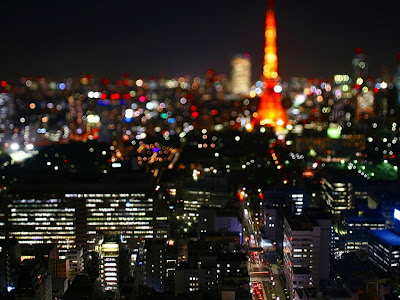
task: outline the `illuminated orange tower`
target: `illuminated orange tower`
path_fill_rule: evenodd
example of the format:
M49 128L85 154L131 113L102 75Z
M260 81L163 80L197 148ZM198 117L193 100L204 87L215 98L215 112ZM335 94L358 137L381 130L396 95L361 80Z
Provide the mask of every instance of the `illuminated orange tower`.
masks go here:
M260 102L257 111L253 116L252 125L254 126L265 125L273 127L276 132L280 132L288 122L287 119L287 115L281 103L280 88L278 85L278 64L276 40L277 35L276 32L276 24L274 8L274 0L267 0L267 8L265 24L265 46L264 50L263 79L263 87L264 89L260 97Z

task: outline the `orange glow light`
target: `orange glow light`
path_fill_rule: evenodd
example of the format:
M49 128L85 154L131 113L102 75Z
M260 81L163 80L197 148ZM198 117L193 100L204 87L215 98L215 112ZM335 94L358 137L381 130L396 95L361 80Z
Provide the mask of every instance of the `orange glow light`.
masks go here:
M275 93L274 88L277 84L279 79L278 70L278 64L276 40L277 35L276 30L276 24L273 0L268 0L268 8L266 13L265 28L265 43L264 54L263 77L263 84L264 90L261 94L260 101L257 111L253 116L252 125L259 125L263 126L268 125L274 127L276 132L282 131L288 123L286 112L282 106L280 98L280 93Z

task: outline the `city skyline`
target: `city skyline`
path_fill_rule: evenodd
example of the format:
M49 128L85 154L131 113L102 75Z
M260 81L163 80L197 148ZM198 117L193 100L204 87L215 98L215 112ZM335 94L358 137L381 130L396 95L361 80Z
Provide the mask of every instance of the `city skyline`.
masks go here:
M235 1L203 2L195 7L176 1L154 5L119 1L111 3L100 1L95 4L71 2L63 7L45 1L38 3L6 3L2 5L8 13L3 16L4 34L3 58L0 64L0 78L11 80L24 76L46 76L55 78L76 77L91 73L98 77L119 78L123 72L128 72L132 77L177 76L188 74L202 77L208 69L213 68L219 73L230 75L230 60L236 53L249 52L252 58L252 82L258 80L261 74L264 16L267 1ZM398 20L395 15L399 4L386 1L379 5L381 12L377 12L375 2L370 1L346 3L342 1L326 4L309 1L305 3L291 3L287 0L280 0L276 4L278 39L279 72L283 79L295 76L318 77L328 77L338 73L351 73L351 61L356 47L362 48L368 57L370 72L373 76L380 76L382 68L393 74L396 64L396 55L400 50L400 42L395 39Z

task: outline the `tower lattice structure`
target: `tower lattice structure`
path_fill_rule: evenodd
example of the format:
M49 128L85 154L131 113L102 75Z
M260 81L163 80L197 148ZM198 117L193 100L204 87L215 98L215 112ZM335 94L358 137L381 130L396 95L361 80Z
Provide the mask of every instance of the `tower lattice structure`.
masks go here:
M286 112L282 105L280 92L276 87L278 84L279 79L278 70L278 63L276 39L277 38L275 12L274 9L274 0L267 0L267 7L265 23L265 43L264 54L263 73L262 77L263 81L263 91L260 96L260 100L258 108L252 123L253 126L270 126L274 128L276 132L281 131L288 122Z

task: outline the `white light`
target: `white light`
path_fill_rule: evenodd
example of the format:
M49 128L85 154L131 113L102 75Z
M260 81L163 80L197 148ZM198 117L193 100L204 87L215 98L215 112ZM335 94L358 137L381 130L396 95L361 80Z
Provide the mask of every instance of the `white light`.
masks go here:
M33 150L34 149L34 145L32 144L27 144L26 146L26 150Z
M11 150L16 151L20 148L18 144L16 143L14 143L10 145Z
M274 92L277 93L281 93L282 91L282 86L280 85L276 85L274 88Z
M389 86L388 85L387 83L383 81L384 82L382 82L380 87L382 88L380 89L385 89Z
M394 218L400 221L400 210L396 209L394 211Z
M87 122L90 123L96 123L100 122L100 117L97 115L88 115L87 118Z
M115 168L120 168L122 166L121 163L112 163L112 167Z
M139 87L141 87L143 84L143 80L139 79L136 81L136 85Z
M133 118L134 114L134 111L131 109L126 109L125 112L125 116L128 120L129 119Z
M240 141L240 137L238 136L236 136L235 139L236 141Z

